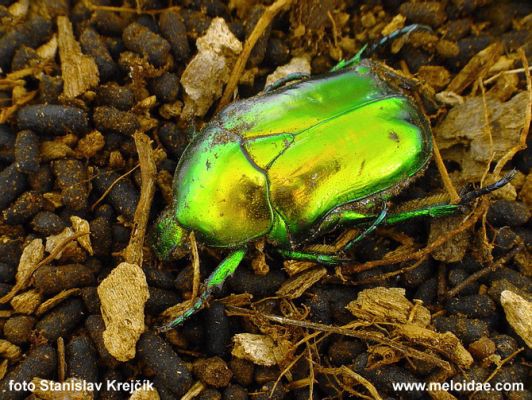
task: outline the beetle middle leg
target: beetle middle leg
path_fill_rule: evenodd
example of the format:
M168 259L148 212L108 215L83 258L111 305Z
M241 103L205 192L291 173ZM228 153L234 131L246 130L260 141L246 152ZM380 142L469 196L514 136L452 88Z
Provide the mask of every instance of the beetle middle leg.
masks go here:
M238 249L229 254L216 268L207 279L204 284L203 291L198 298L194 301L193 305L172 321L158 329L161 332L169 330L181 324L202 308L211 296L214 289L221 286L229 276L233 274L246 254L246 249Z

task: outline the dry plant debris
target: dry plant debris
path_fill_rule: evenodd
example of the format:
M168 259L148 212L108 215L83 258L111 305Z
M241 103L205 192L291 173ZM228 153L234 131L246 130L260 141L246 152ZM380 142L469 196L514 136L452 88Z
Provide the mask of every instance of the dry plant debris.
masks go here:
M532 348L532 302L528 301L519 295L508 290L506 290L501 293L500 301L509 323L525 342L528 346Z

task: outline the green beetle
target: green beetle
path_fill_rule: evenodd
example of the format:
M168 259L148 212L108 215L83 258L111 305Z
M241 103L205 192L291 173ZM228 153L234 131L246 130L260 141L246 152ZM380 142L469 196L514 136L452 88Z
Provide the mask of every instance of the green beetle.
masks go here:
M281 87L283 81L261 95L232 103L211 120L186 148L175 171L173 207L161 216L155 226L154 248L161 259L180 257L188 253L188 233L193 231L200 242L208 246L231 249L230 253L207 279L202 293L193 306L163 329L175 327L201 308L215 288L233 273L245 255L248 243L264 237L287 258L333 264L345 262L343 257L302 251L301 245L342 225L366 225L365 231L345 247L350 247L381 224L392 224L419 216L440 216L453 214L461 206L456 204L441 204L397 214L387 214L386 199L397 193L424 170L431 157L432 147L430 126L424 115L410 98L383 78L382 67L368 59L360 60L360 53L355 58L338 66L331 73ZM377 204L383 204L380 214L372 212ZM483 191L494 190L495 185Z

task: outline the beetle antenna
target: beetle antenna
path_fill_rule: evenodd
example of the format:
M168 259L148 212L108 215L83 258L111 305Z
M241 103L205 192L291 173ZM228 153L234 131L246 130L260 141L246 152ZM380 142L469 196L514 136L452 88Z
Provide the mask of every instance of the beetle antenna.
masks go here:
M432 28L430 26L419 24L411 24L395 31L386 36L383 37L378 41L370 45L363 49L361 55L368 57L373 54L378 50L397 38L404 35L408 36L413 32L422 30L426 31L433 32Z

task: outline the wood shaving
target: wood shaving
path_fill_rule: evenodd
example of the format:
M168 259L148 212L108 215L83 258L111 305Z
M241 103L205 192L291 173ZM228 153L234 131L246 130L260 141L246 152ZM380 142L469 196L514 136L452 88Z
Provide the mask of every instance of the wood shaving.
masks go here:
M362 290L358 295L357 299L349 303L346 307L355 317L368 321L381 321L405 323L412 323L424 327L430 323L431 318L429 310L422 306L417 306L405 297L405 289L401 288L392 288L378 287L376 288ZM416 307L413 315L410 314L414 307Z
M233 335L234 348L233 346L232 355L239 358L245 359L252 362L257 365L270 366L281 364L288 356L293 349L289 341L281 341L280 343L276 344L272 338L266 335L246 333Z
M92 57L83 54L79 44L76 40L68 17L62 16L57 17L58 35L58 41L61 64L62 77L64 84L64 94L66 98L72 99L86 92L89 88L97 86L99 82L99 75L98 68Z
M149 297L148 287L144 273L138 265L122 262L102 281L97 290L101 303L101 309L106 328L103 334L104 344L111 355L120 361L128 361L135 358L136 344L140 336L144 331L144 306Z
M292 277L284 282L280 288L276 292L277 295L293 299L299 298L308 289L321 280L327 273L326 267L318 267L313 269L305 271L300 274L296 276Z
M91 243L90 236L90 226L88 221L79 217L75 216L71 216L70 218L74 232L75 233L86 233L86 234L77 238L77 241L81 246L84 249L92 256L94 254Z
M73 289L64 290L59 293L51 298L48 299L38 306L37 310L35 311L35 315L38 316L44 315L47 312L65 300L75 295L79 295L82 291L78 288L71 288Z
M27 287L30 279L33 274L38 267L39 262L44 258L44 247L41 239L33 239L24 249L21 255L16 275L16 283L8 293L0 299L0 304L8 303L19 291Z
M469 369L474 361L472 356L465 348L457 337L452 332L439 333L421 326L412 324L406 324L401 326L396 330L394 332L399 334L412 342L424 345L445 356L462 368Z
M522 297L508 290L504 290L501 294L500 298L501 304L505 312L507 321L515 331L525 342L529 348L532 348L532 302L526 300Z
M5 358L9 360L16 360L20 357L22 353L20 348L6 340L2 339L0 339L0 355Z
M220 18L214 18L205 35L199 38L196 43L198 52L189 63L182 75L181 80L185 95L185 105L182 112L182 119L187 119L194 116L204 116L214 101L222 95L223 86L227 82L238 55L242 50L242 44L231 32L224 19Z
M31 290L22 293L16 296L12 299L10 304L17 313L26 314L32 314L42 301L42 295L36 290Z

